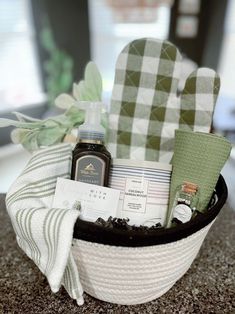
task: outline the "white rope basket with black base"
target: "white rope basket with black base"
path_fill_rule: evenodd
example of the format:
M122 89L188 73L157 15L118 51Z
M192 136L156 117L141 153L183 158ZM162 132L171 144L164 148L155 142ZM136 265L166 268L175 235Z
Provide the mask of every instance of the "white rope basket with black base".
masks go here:
M124 231L112 229L107 230L102 226L87 222L78 219L75 227L72 251L77 265L82 285L85 292L98 299L108 302L127 305L144 303L156 299L168 291L174 284L179 279L185 274L196 257L203 242L218 213L226 201L227 195L227 187L221 175L216 188L218 199L217 203L208 210L208 212L196 218L192 221L170 229L161 229L142 233L135 231Z
M180 277L187 271L197 254L206 235L227 198L227 188L221 175L216 187L217 201L205 214L198 215L191 221L173 228L166 229L162 228L148 231L132 230L123 230L116 228L109 229L97 224L80 220L78 210L67 208L52 208L57 178L70 178L72 151L71 144L62 144L38 151L34 154L22 172L9 189L6 199L7 210L12 222L18 244L28 257L32 259L48 280L52 291L57 292L62 284L72 298L76 299L78 304L83 304L83 291L101 300L121 304L134 304L143 303L155 299L169 290Z

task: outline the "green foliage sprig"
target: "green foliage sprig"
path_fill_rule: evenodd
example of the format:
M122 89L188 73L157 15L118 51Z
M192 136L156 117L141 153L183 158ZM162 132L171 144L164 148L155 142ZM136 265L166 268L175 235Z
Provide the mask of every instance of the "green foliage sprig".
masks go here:
M94 62L89 62L85 69L84 79L77 84L73 83L73 89L72 96L65 94L59 95L55 100L55 105L65 110L65 113L60 115L48 118L43 120L35 119L17 112L13 112L18 120L4 119L0 119L0 127L12 126L16 127L11 134L12 141L15 143L21 143L26 150L33 151L43 146L50 146L62 142L65 136L70 133L73 128L76 128L84 122L84 110L79 109L79 101L101 101L102 97L102 79L99 70ZM107 128L107 113L103 111L102 120L103 126Z

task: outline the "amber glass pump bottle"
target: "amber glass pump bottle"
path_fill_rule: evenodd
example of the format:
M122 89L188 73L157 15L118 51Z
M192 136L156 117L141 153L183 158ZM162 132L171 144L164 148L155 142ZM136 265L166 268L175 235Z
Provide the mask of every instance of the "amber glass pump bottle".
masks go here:
M72 166L71 175L71 179L74 180L86 183L104 186L108 186L110 164L111 162L111 155L107 150L104 145L105 130L101 124L101 117L102 103L98 102L82 102L82 108L86 110L86 115L84 124L79 127L78 138L78 142L73 152Z

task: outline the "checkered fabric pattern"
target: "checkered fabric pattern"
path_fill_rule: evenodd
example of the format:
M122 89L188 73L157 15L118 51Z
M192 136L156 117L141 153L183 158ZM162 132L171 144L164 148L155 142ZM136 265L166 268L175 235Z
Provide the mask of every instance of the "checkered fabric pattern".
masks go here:
M205 132L210 132L214 107L220 87L220 80L215 71L207 68L201 68L191 74L188 78L181 96L177 98L177 91L181 68L181 56L177 48L169 42L146 38L135 40L126 46L120 54L117 60L114 85L113 89L109 119L109 134L108 147L113 157L141 160L170 162L173 153L175 129L181 129Z

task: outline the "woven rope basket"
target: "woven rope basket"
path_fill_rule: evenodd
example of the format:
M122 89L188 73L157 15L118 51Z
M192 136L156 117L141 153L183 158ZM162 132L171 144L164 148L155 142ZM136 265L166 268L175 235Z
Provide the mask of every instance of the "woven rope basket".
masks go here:
M221 175L215 189L218 199L215 205L210 208L207 213L195 218L192 221L170 229L161 229L150 232L146 234L132 231L109 230L91 223L78 220L75 227L74 235L73 252L77 265L84 290L92 296L101 300L114 303L127 305L144 303L156 299L168 291L174 284L179 279L186 273L196 256L208 232L220 210L223 206L227 197L227 187Z

